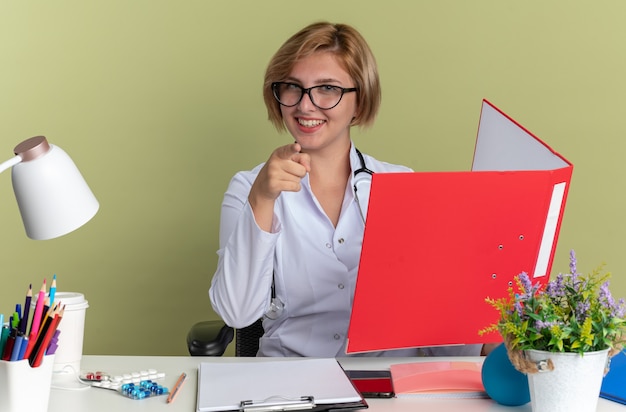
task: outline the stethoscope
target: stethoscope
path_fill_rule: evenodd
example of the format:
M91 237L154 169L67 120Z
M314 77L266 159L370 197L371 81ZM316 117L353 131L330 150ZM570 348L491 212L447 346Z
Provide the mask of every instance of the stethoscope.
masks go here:
M368 169L365 163L365 160L361 152L356 148L355 149L356 153L359 158L360 164L360 168L354 171L353 175L354 177L354 182L353 187L355 196L355 200L359 209L360 214L364 225L366 220L367 210L364 210L362 205L359 199L358 192L358 187L365 183L367 184L368 188L371 186L371 180L374 173L372 170Z
M354 180L353 187L356 203L362 220L364 225L366 220L367 210L364 210L358 195L358 188L363 186L364 182L369 187L371 184L371 179L374 172L368 168L367 168L364 157L356 147L355 150L360 162L360 168L356 169L353 173ZM271 288L271 298L270 305L264 316L265 317L272 320L278 319L284 311L284 304L280 298L276 296L275 283L274 273Z

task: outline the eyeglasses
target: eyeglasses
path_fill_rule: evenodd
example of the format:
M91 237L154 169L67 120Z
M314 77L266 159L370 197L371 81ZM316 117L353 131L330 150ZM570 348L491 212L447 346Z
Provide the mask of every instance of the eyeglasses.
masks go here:
M311 101L317 108L324 110L331 109L338 105L345 93L356 92L358 88L343 88L338 86L328 85L322 85L311 87L306 89L297 84L286 82L274 82L272 85L273 94L276 100L282 105L288 107L292 107L300 103L305 93L308 94Z

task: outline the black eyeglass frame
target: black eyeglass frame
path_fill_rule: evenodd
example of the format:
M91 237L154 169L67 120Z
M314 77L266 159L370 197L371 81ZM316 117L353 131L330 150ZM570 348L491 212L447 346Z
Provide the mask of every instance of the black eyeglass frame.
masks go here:
M311 87L306 89L299 85L295 83L289 82L273 82L271 86L274 97L279 104L288 107L293 107L299 104L305 94L308 94L309 98L314 106L322 110L328 110L332 109L338 105L341 101L345 93L353 92L357 92L359 88L343 88L339 86L325 84ZM332 87L341 90L341 94L337 102L333 106L324 108L316 104L311 94L311 90L321 88L323 87ZM277 90L280 85L287 85L294 86L300 89L301 93L300 97L293 105L288 105L282 102L281 101L278 96Z

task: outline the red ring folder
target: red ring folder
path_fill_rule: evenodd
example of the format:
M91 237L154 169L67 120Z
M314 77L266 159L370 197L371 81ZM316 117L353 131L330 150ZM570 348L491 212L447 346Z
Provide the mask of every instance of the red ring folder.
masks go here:
M524 270L535 280L544 283L548 281L573 170L571 163L487 100L483 100L472 171L444 172L380 173L373 174L359 269L348 335L347 353L430 346L502 342L497 333L479 336L478 331L497 321L498 313L484 301L486 297L497 298L506 296L514 277Z

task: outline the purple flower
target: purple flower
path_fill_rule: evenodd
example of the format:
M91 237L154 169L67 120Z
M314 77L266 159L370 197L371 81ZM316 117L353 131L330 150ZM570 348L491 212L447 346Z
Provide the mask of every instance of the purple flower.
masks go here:
M517 312L518 316L522 319L524 315L523 310L523 306L521 302L520 301L516 301L514 304L514 311Z
M539 289L540 285L538 282L533 286L529 276L526 272L521 272L518 276L521 286L523 294L517 296L520 300L525 301L531 299Z
M570 282L576 291L580 291L581 283L578 279L579 275L577 271L577 259L576 259L574 250L570 250L570 274L571 278Z
M609 289L609 282L607 281L601 285L598 299L601 306L609 311L611 317L623 318L625 310L624 305L625 303L623 299L621 299L616 303Z
M616 307L613 309L615 309L613 314L612 312L612 316L622 319L625 315L626 309L625 307L626 303L622 297L618 302Z
M535 327L537 331L540 331L544 329L551 329L552 327L557 325L557 322L555 321L545 321L537 320L535 324Z
M609 287L609 283L608 281L604 283L603 283L600 288L599 299L602 305L607 308L611 307L615 305L615 302L610 291Z
M577 270L577 261L574 250L570 250L570 273L573 275L578 275Z
M590 302L586 301L584 302L578 302L578 303L575 309L575 314L577 321L581 323L588 317L588 313L591 307Z
M549 282L546 287L546 292L548 296L552 299L557 299L557 298L565 296L565 288L564 275L560 273L557 275L556 279Z
M520 283L521 281L522 288L525 293L525 295L529 295L532 294L533 288L532 283L527 273L522 271L519 275Z

